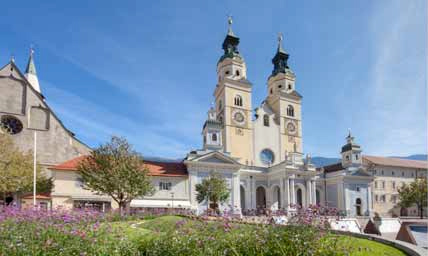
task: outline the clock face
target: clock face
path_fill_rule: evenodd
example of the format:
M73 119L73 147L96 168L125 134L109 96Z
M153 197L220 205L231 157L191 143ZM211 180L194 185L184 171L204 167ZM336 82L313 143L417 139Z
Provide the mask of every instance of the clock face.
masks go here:
M243 113L239 111L240 112L235 112L233 115L233 120L237 123L241 125L243 125L245 121L245 117Z
M296 132L296 128L294 124L291 122L290 121L287 125L287 129L290 134L294 134Z

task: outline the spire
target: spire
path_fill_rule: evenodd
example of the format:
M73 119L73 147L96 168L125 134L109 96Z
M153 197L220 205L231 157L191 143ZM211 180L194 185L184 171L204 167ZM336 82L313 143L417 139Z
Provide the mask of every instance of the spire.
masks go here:
M283 39L283 35L280 31L278 34L278 45L277 52L281 52L287 54L285 50L283 48L282 43Z
M25 76L31 85L37 92L41 93L39 84L38 80L35 66L34 61L34 51L33 47L30 47L30 54L29 58L25 72Z
M227 35L234 36L234 34L232 30L232 28L233 20L231 15L229 15L228 18L228 30Z
M27 75L27 73L30 74L37 75L36 70L33 58L34 52L34 51L33 47L30 47L30 54L29 58L25 72Z
M274 68L272 72L272 76L274 76L279 73L286 73L291 71L289 67L287 62L289 57L289 54L284 50L282 45L283 37L282 33L278 33L278 44L277 51L272 61Z
M238 47L240 38L233 33L232 29L232 25L233 21L231 16L229 14L228 19L228 29L226 37L224 40L222 47L224 51L224 53L220 59L219 61L221 61L226 58L233 58L235 57L242 58L239 53Z

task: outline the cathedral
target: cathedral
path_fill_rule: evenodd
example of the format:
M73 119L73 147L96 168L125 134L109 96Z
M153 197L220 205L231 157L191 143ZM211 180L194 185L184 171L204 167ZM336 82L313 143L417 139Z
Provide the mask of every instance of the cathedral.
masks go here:
M302 127L302 96L298 91L299 86L296 82L296 76L288 62L289 55L282 45L282 36L278 36L278 45L272 60L272 70L267 80L266 97L256 108L252 103L252 84L247 78L247 65L239 49L240 39L232 30L232 22L229 18L229 27L222 45L223 53L217 64L217 81L214 90L215 103L208 111L207 119L202 127L202 147L187 154L183 161L174 163L146 161L145 165L149 169L156 191L154 195L136 199L131 202L131 207L140 208L188 208L200 213L207 209L207 202L197 203L195 186L213 172L221 173L227 181L230 191L229 202L221 204L220 208L240 213L249 210L264 209L293 211L292 206L297 205L304 207L316 204L325 204L339 208L348 215L369 215L371 211L370 195L370 183L373 177L362 168L361 147L355 143L351 133L347 138L347 142L342 148L342 166L328 172L317 170L311 162L311 156L303 154ZM21 73L12 60L0 70L0 116L4 131L9 132L22 150L32 149L37 132L37 151L40 162L54 179L55 187L51 194L44 198L52 207L60 206L72 208L90 206L106 209L117 207L111 198L93 193L84 189L76 171L79 160L90 152L90 148L75 138L73 133L67 129L49 107L38 83L32 52L24 75Z

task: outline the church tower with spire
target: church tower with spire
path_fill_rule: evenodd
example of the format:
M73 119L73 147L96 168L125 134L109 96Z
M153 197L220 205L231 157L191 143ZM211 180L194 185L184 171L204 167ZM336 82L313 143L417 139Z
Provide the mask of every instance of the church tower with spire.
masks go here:
M232 18L228 17L228 31L222 46L224 52L217 64L217 76L218 82L214 93L216 106L216 112L217 118L223 126L222 134L224 150L230 153L232 157L238 158L241 164L251 164L253 154L252 150L253 146L252 122L251 118L252 114L252 105L251 101L252 91L252 85L247 79L247 73L246 64L238 48L240 39L232 32Z
M30 54L29 58L25 72L25 76L28 81L35 90L39 93L41 93L40 87L36 71L36 69L34 61L34 50L31 46L30 50Z
M297 92L295 84L295 74L288 65L289 54L284 49L282 45L283 38L282 34L278 34L278 44L276 53L272 60L273 66L273 70L268 79L267 86L268 95L266 101L275 113L275 121L280 124L280 142L281 160L285 158L286 152L302 153L302 136L301 113L301 102L302 96Z

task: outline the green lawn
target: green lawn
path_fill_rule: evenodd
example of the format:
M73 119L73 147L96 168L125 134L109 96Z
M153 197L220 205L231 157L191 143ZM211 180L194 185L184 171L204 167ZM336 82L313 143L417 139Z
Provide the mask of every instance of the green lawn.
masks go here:
M116 222L112 224L113 229L113 233L119 233L126 236L135 243L145 244L144 243L163 235L176 231L176 223L179 221L187 220L183 227L197 229L204 224L204 228L208 225L218 226L223 224L212 222L208 224L200 221L191 221L186 218L175 216L165 216L156 218L136 221L120 222ZM406 255L401 251L392 247L376 242L370 240L345 236L339 236L338 243L338 247L346 249L350 254L355 256L388 255L395 256ZM239 234L245 230L247 231L252 229L253 225L233 224L240 227L234 231L228 235L233 235L233 232Z

